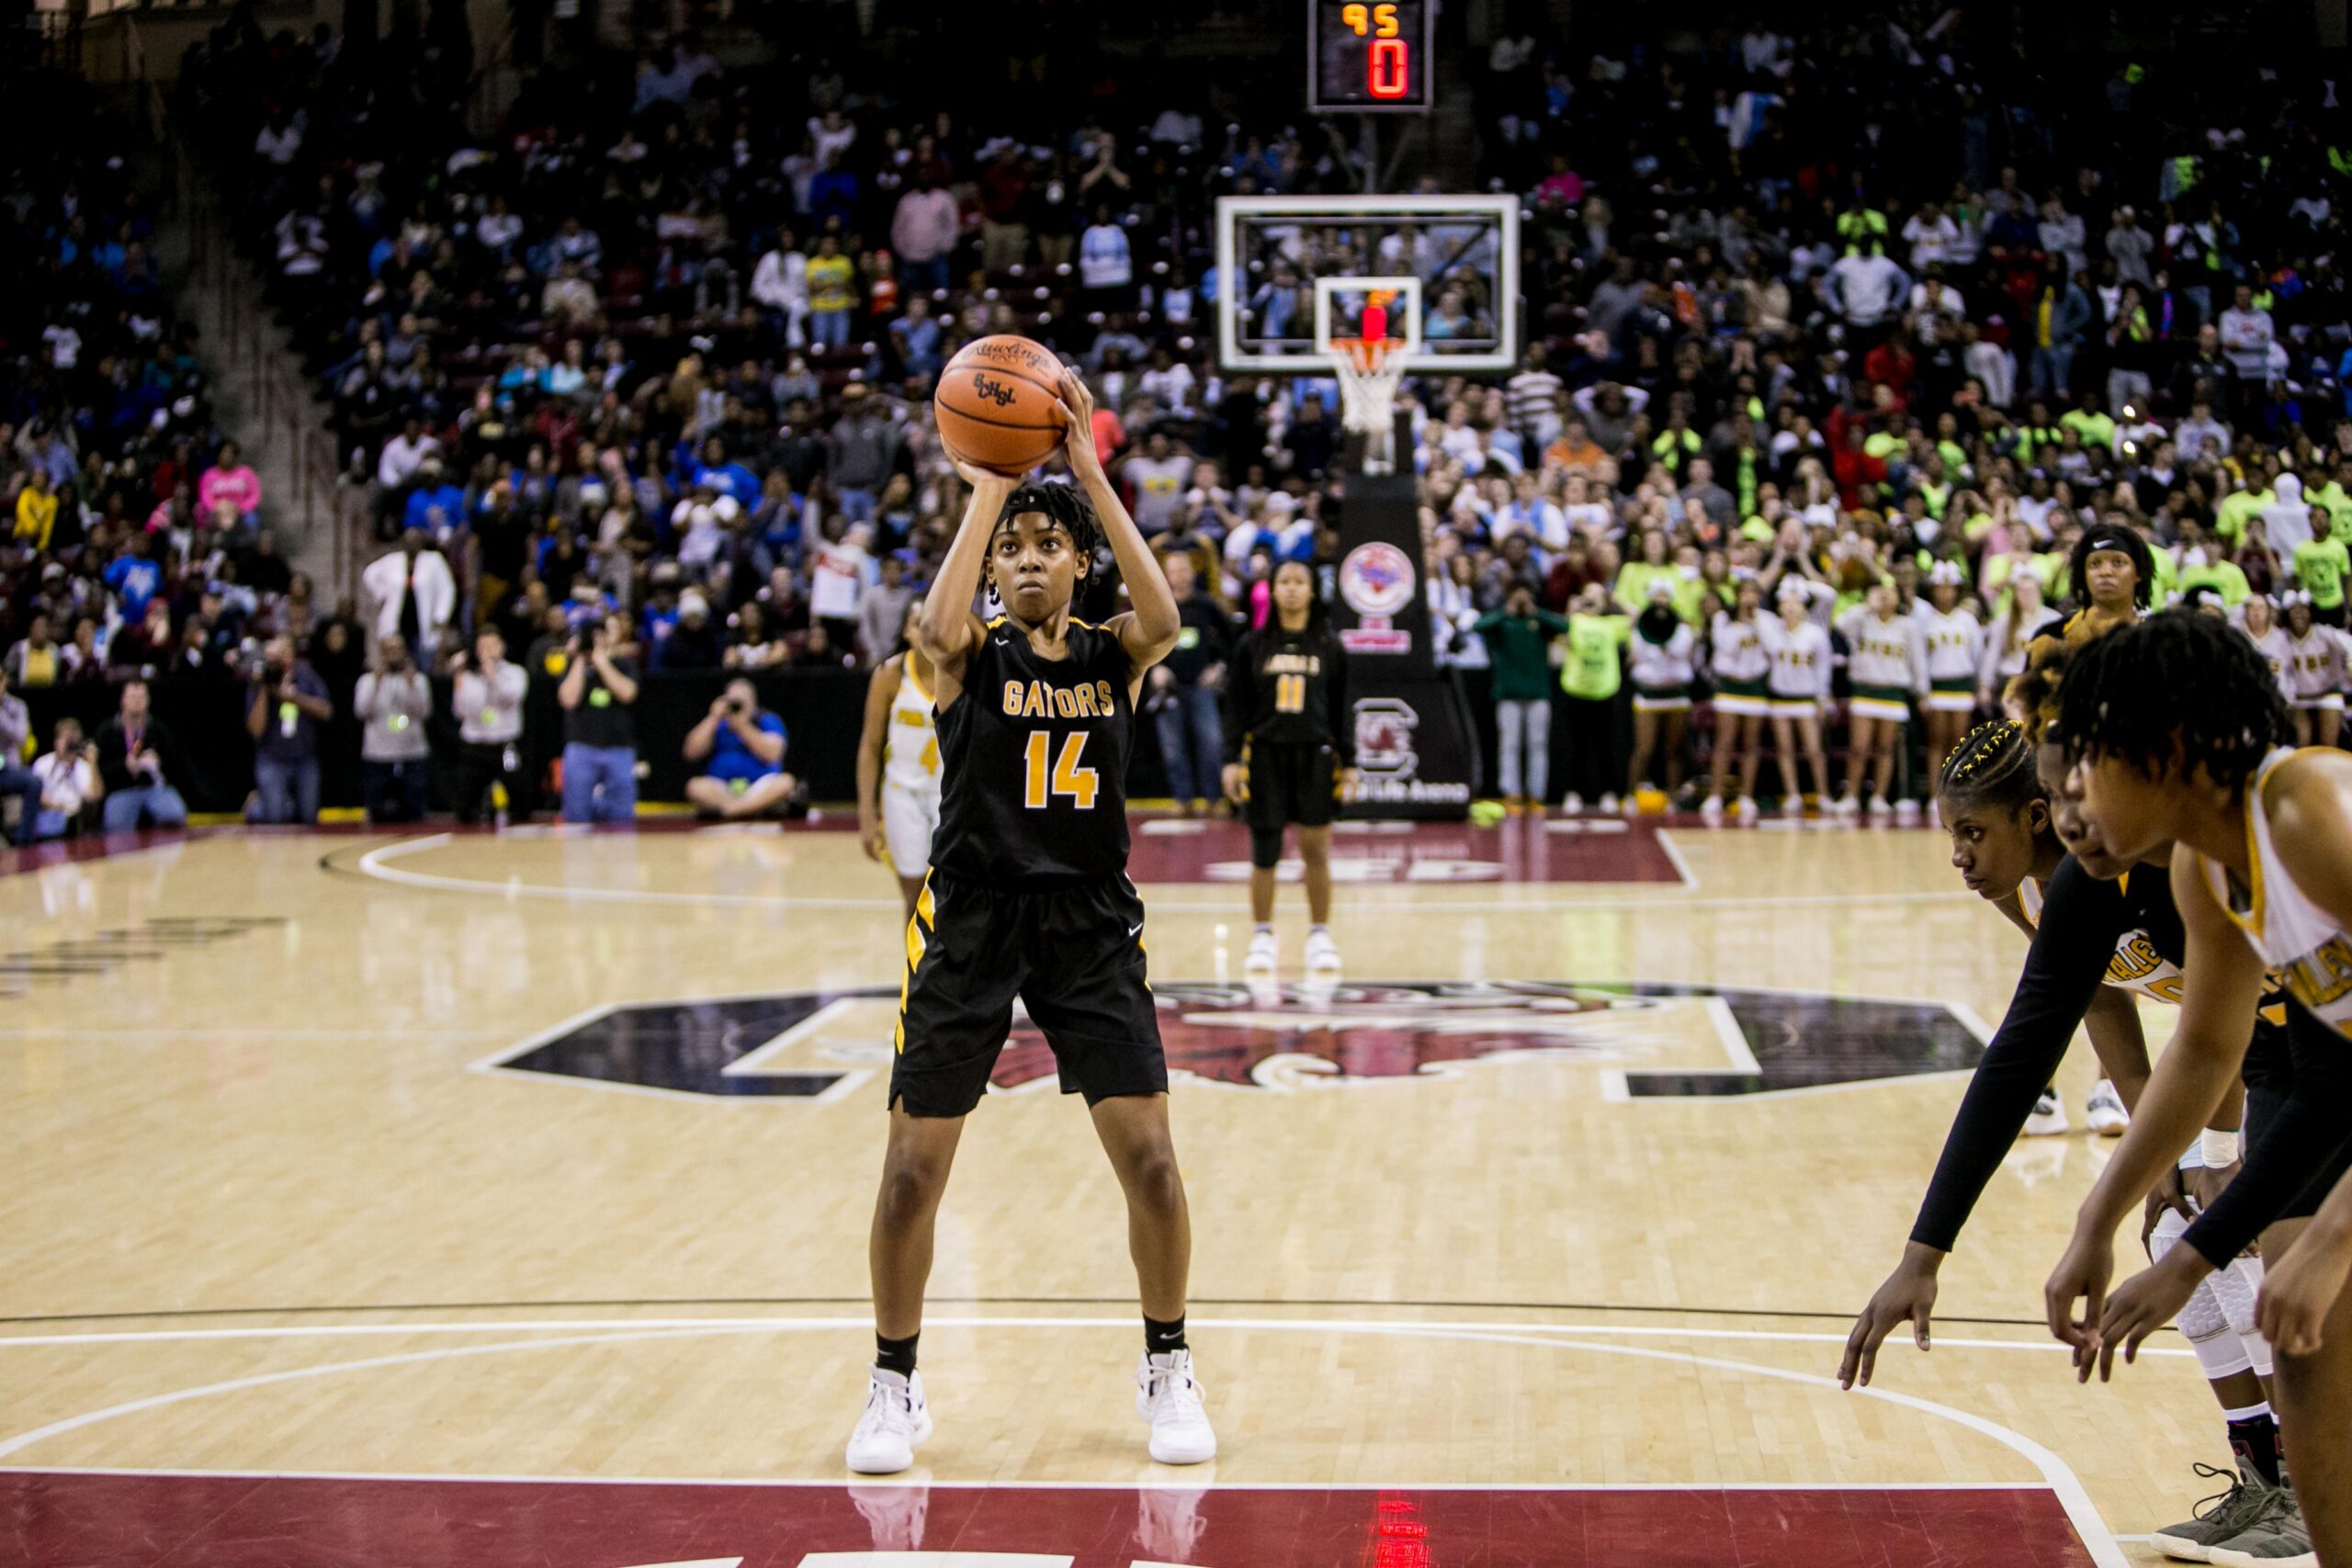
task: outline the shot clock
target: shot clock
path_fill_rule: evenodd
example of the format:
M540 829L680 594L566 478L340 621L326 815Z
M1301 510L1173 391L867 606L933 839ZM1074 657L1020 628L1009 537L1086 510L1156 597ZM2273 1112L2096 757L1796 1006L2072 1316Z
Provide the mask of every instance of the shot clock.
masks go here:
M1431 106L1433 8L1428 0L1309 0L1311 38L1308 107L1311 112L1427 111Z

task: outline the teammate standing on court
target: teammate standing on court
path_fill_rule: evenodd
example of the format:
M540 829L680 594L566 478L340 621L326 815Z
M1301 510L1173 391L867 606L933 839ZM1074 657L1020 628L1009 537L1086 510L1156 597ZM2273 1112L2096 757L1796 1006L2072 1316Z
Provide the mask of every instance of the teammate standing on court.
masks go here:
M860 841L870 859L889 861L899 883L908 916L911 919L930 862L931 843L939 821L941 761L931 694L922 656L911 646L885 660L869 684L857 761ZM910 637L923 603L920 599L908 605L905 636Z
M1254 929L1245 964L1250 972L1272 972L1279 955L1272 919L1284 829L1296 824L1311 923L1303 953L1308 969L1337 969L1341 960L1329 930L1331 892L1329 863L1330 827L1337 801L1354 789L1353 729L1348 712L1345 659L1306 562L1284 561L1276 570L1272 586L1272 612L1266 624L1245 637L1229 668L1224 792L1240 807L1251 837L1250 901Z
M957 463L974 494L916 626L915 645L931 669L943 768L941 814L930 873L906 931L907 960L889 1097L889 1138L870 1240L877 1342L865 1408L848 1445L848 1467L867 1474L903 1471L933 1427L915 1359L936 1215L966 1117L982 1099L1019 998L1056 1055L1065 1092L1081 1092L1125 1192L1145 1323L1136 1408L1151 1427L1150 1453L1162 1463L1202 1463L1216 1451L1184 1336L1190 1224L1168 1122L1166 1063L1146 975L1143 905L1125 873L1129 846L1124 788L1141 680L1178 637L1178 608L1152 554L1103 470L1093 439L1093 401L1075 372L1064 370L1058 389L1069 466L1080 487L1030 485ZM1100 518L1133 608L1099 626L1072 618L1072 598L1093 557ZM970 608L986 581L1007 612L984 625Z

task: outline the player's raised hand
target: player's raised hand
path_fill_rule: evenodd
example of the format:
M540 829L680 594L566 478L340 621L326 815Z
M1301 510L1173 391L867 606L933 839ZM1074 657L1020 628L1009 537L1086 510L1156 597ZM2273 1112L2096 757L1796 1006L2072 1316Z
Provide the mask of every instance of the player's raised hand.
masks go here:
M971 464L943 440L941 444L942 451L963 481L975 491L983 491L993 485L1007 492L1014 487L1014 480Z
M1923 1354L1930 1349L1931 1313L1939 1290L1936 1267L1916 1245L1907 1249L1904 1260L1879 1288L1859 1316L1848 1340L1838 1373L1839 1386L1849 1391L1858 1384L1868 1387L1874 1373L1876 1357L1881 1345L1898 1325L1911 1324L1916 1346Z
M1099 454L1095 446L1093 423L1094 400L1078 370L1065 366L1057 389L1065 431L1065 446L1071 470L1081 475L1102 472Z

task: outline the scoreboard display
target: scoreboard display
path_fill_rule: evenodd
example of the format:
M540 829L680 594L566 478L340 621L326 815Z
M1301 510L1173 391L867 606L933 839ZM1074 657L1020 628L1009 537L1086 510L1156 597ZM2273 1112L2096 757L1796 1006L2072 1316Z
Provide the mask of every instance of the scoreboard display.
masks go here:
M1309 0L1311 34L1308 107L1311 112L1427 111L1431 105L1433 0Z

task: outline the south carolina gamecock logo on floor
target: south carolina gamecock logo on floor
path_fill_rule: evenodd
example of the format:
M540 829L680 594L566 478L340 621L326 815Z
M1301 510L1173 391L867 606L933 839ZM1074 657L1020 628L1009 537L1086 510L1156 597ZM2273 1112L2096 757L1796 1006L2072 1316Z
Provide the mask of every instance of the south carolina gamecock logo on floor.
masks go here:
M1645 982L1498 981L1439 983L1363 981L1291 984L1160 983L1154 990L1170 1070L1177 1079L1249 1090L1285 1091L1350 1085L1426 1082L1485 1064L1551 1060L1599 1066L1608 1099L1743 1096L1973 1068L1982 1051L1980 1035L1945 1003ZM477 1064L480 1070L559 1077L669 1095L837 1101L888 1068L897 988L862 987L832 991L631 1004L600 1010ZM999 1092L1052 1091L1059 1079L1049 1046L1019 1013L990 1081Z

